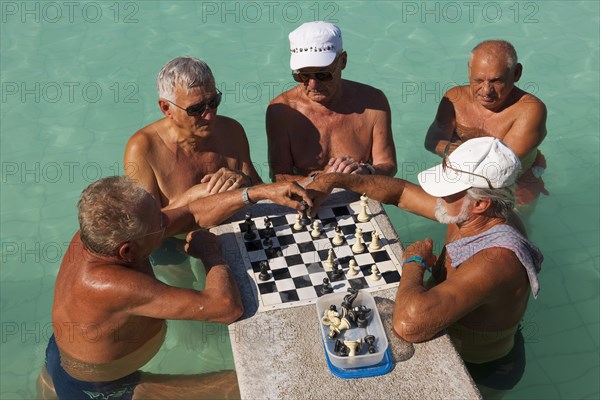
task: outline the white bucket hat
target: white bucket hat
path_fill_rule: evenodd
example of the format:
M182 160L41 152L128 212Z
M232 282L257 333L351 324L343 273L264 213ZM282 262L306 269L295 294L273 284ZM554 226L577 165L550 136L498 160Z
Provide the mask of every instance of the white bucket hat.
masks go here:
M296 70L307 67L322 67L329 66L335 59L336 55L342 51L342 38L340 29L335 25L321 21L317 21L303 24L289 34L291 58L290 61L290 66L292 70Z
M509 147L497 138L489 137L482 137L469 140L463 143L440 164L419 173L418 178L421 187L432 196L441 197L452 195L472 187L479 188L501 188L509 186L515 183L521 167L519 159Z

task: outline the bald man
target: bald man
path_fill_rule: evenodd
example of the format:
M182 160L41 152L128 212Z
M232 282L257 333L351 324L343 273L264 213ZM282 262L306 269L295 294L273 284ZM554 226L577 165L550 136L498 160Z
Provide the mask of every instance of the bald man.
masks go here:
M543 102L533 95L515 86L522 74L523 66L519 63L515 49L509 42L502 40L491 40L480 43L472 50L468 65L469 86L456 86L446 92L438 108L437 114L427 133L424 146L430 151L442 156L455 150L461 143L473 138L489 136L499 138L510 147L521 160L522 170L517 182L517 203L521 205L533 202L541 193L548 194L541 176L546 166L545 160L538 147L546 136L546 108Z

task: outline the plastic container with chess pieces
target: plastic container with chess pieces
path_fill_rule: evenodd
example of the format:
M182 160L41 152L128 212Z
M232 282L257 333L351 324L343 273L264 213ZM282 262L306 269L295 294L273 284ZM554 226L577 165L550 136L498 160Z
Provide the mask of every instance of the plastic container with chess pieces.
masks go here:
M322 318L325 311L329 309L330 305L335 305L341 316L341 304L348 292L336 292L321 297L316 301L318 319L328 366L333 375L342 378L358 378L382 375L390 371L394 367L387 337L373 297L365 291L359 291L357 298L353 301L353 306L365 306L371 310L368 316L366 327L362 328L353 323L350 329L345 330L338 334L333 339L329 339L329 326L322 324ZM363 339L368 335L374 335L376 352L370 354L364 342L362 346L362 350L354 356L339 356L335 351L335 345L336 339L345 340L352 340Z

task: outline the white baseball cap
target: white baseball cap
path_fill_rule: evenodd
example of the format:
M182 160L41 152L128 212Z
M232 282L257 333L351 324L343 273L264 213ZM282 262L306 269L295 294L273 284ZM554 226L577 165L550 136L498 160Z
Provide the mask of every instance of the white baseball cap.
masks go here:
M307 67L322 67L329 66L335 59L336 55L342 51L342 38L340 29L335 25L321 21L317 21L303 24L289 34L291 58L290 61L290 66L292 70L296 70Z
M497 138L489 137L473 138L463 143L445 159L443 163L419 173L418 178L421 187L432 196L441 197L452 195L473 187L478 188L503 188L514 184L521 168L520 160L510 148Z

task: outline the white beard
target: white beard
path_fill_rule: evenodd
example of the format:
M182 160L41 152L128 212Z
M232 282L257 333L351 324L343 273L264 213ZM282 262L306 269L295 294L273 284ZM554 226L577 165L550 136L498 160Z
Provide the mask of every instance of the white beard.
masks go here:
M458 215L454 216L448 216L446 207L441 198L437 199L435 210L435 217L440 223L445 224L458 224L462 223L466 221L470 218L470 214L468 209L472 202L471 198L467 197L464 202Z

